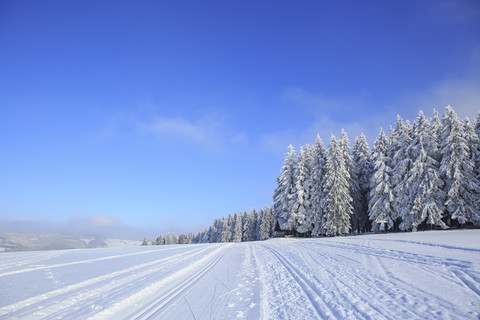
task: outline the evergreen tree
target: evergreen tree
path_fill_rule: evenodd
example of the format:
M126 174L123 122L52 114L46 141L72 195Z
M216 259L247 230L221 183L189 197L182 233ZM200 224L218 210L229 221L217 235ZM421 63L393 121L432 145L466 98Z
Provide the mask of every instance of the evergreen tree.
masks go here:
M464 127L467 143L469 147L469 157L472 161L474 175L480 180L480 137L475 131L470 122L468 118L464 121Z
M442 190L443 183L439 176L439 165L435 157L437 153L437 145L432 135L432 131L429 124L421 110L414 125L414 133L410 144L409 151L414 160L412 168L409 173L406 185L413 200L409 209L409 214L405 215L400 226L401 230L417 230L419 225L426 223L432 226L437 225L443 228L447 228L445 224L442 220L443 204L445 196Z
M178 238L178 244L188 244L188 240L186 235L185 234L181 234Z
M480 112L478 112L474 127L474 129L478 136L480 137Z
M359 229L359 224L360 218L362 214L362 206L361 208L362 200L362 196L360 191L359 182L358 171L351 152L350 147L350 142L347 134L342 128L341 136L338 142L340 147L342 151L346 169L349 174L348 182L349 186L349 193L353 200L352 204L353 206L353 213L351 216L351 224L353 231L357 232Z
M441 135L441 153L442 157L440 169L440 173L445 183L446 200L445 204L447 209L446 222L451 224L455 224L452 219L457 221L462 225L469 222L475 225L480 225L479 199L480 189L480 182L474 174L474 165L469 155L469 149L465 135L464 127L460 121L452 108L448 106L443 116L442 121L443 127Z
M178 239L174 232L172 232L171 243L172 244L178 244Z
M326 199L326 220L323 228L326 235L344 235L350 232L350 220L353 213L352 198L350 194L350 175L346 167L344 153L341 147L333 135L332 136L327 155L327 169L325 185Z
M248 213L245 211L242 218L242 226L243 230L242 231L242 241L249 241L249 223L250 221Z
M369 216L369 217L372 222L372 231L376 232L380 231L379 228L383 222L385 228L391 229L394 223L391 217L391 208L394 200L393 196L392 179L392 170L389 165L390 159L388 154L389 146L389 141L383 130L381 130L378 138L375 142L372 152L372 157L375 161L375 165L373 173L370 180Z
M193 243L193 240L194 236L192 232L191 231L188 235L187 239L187 243L189 244Z
M296 195L295 182L295 177L296 159L295 150L291 144L288 148L282 169L282 171L277 181L278 186L274 194L274 217L280 217L288 221L289 220L292 209L293 202Z
M164 239L162 234L160 234L157 238L157 245L164 245Z
M354 206L357 211L353 218L357 220L356 222L357 228L356 232L366 232L370 231L370 226L368 214L368 206L370 186L370 181L373 170L373 166L370 157L370 150L365 136L362 132L360 138L356 137L353 147L353 158L355 166L357 170L358 177L359 195L360 196L353 200L357 202Z
M242 240L242 216L240 212L237 216L237 213L234 214L234 219L233 238L233 242L241 242Z
M251 219L251 225L250 236L252 241L256 241L259 240L259 212L255 211L257 210L255 209L252 210Z
M142 246L147 246L148 244L148 242L145 236L142 243Z
M413 203L413 199L412 199L408 189L408 177L413 166L412 156L410 153L411 149L409 148L411 141L412 128L408 120L404 124L398 115L397 120L397 124L391 141L392 143L393 157L391 157L393 173L392 174L392 184L394 192L394 199L392 207L392 218L398 222L401 223L410 212L410 209Z
M170 233L168 232L166 237L165 240L165 244L168 245L172 244L171 237L170 238Z
M209 243L209 240L206 228L204 231L199 234L199 243Z
M312 214L307 216L311 219L312 227L312 236L319 236L324 233L322 227L324 223L324 209L323 209L326 196L324 192L324 183L326 172L326 150L323 142L319 135L317 135L316 143L313 148L313 155L312 153L310 180L309 184L311 187L311 204Z
M271 209L267 207L265 207L263 211L263 218L261 222L260 231L260 240L265 240L271 238L272 234L273 215Z
M308 178L310 175L310 165L306 153L302 147L301 147L299 152L295 177L295 187L296 193L293 202L289 222L293 229L300 233L306 233L307 231L311 231L311 225L307 225L307 215L310 210L311 205L310 200L310 187L308 182Z

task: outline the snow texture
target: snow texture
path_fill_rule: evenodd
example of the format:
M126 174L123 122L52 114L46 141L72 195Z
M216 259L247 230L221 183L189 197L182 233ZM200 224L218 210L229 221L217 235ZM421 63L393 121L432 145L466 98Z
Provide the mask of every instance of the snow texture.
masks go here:
M0 254L0 319L54 319L65 318L96 319L478 319L480 315L480 230L462 230L458 231L436 231L309 239L275 239L266 241L220 244L179 245L4 253Z

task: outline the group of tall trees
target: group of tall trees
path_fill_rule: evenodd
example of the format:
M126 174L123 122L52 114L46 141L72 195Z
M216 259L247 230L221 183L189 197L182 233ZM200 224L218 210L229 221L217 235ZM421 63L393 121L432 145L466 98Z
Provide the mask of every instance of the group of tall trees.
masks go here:
M282 228L317 236L328 236L377 231L383 225L386 229L401 230L411 230L468 226L480 226L480 112L473 127L468 119L462 122L452 108L448 105L442 118L435 111L433 119L428 119L421 110L413 125L399 116L388 137L382 129L371 151L364 135L356 138L351 149L348 137L343 130L339 139L332 135L327 149L318 135L314 145L305 145L296 153L293 146L289 145L274 195L273 211L275 217L286 221Z
M152 240L151 245L185 244L194 243L240 242L247 241L265 240L271 238L275 222L271 208L266 207L257 211L253 209L249 212L230 214L226 217L214 219L213 223L209 228L194 235L190 232L187 236L182 234L177 238L173 232L171 237L169 232L166 237L160 236ZM142 245L149 244L145 238Z
M292 144L288 148L273 198L273 208L266 207L262 210L238 213L214 220L212 226L197 234L160 236L152 241L152 245L196 243L234 242L271 239L277 219L281 224L282 229L313 236L330 236L379 231L381 227L390 230L414 231L426 229L471 226L480 227L480 111L474 125L467 119L461 121L449 105L441 118L436 110L432 119L426 117L421 110L413 124L398 117L388 137L382 129L371 150L364 135L355 138L352 148L347 134L343 129L339 139L332 135L327 149L319 135L314 144L302 146L297 154ZM145 238L143 244L148 244Z

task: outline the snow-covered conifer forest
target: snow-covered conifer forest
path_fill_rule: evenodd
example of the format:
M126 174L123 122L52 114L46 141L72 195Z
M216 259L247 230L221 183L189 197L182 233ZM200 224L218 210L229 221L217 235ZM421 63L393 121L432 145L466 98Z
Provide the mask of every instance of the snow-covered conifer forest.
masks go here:
M273 237L275 227L297 236L331 236L386 231L409 231L472 227L480 227L480 111L473 124L468 118L462 121L451 106L447 106L442 116L435 111L433 118L427 118L421 110L412 124L398 116L388 135L381 129L371 149L364 134L355 138L352 147L346 132L342 130L340 137L331 136L327 148L319 135L312 145L301 146L297 154L293 145L289 145L273 197L273 206L216 219L209 228L197 234L181 235L178 239L173 233L153 239L151 244L204 243L249 241L267 239Z

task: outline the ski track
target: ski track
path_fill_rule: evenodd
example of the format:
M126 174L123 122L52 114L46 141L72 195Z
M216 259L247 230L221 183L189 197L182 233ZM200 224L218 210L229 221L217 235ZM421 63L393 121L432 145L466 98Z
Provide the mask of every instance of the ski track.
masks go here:
M168 274L176 263L181 263L192 259L201 254L207 249L198 248L198 250L184 252L142 264L133 267L110 273L45 293L0 308L0 316L6 315L11 310L21 309L21 312L14 312L8 316L12 318L23 319L37 319L48 316L61 316L63 311L75 305L74 309L79 310L83 308L89 310L91 305L95 305L107 292L110 299L125 292L125 287L130 285L131 282L144 281L147 283L160 275ZM163 265L166 261L171 264Z
M116 259L131 256L139 255L148 254L152 252L156 252L154 249L149 251L145 251L126 254L110 256L92 259L83 260L65 263L62 263L50 265L46 265L32 266L28 268L16 270L0 273L0 277L8 276L10 275L28 272L35 271L62 267L75 265L80 264L84 264L102 261L107 260ZM176 249L174 248L166 248L169 249Z
M458 241L452 245L430 242L426 233L415 236L415 241L373 236L318 239L278 239L260 242L136 248L96 251L82 250L0 254L0 284L6 288L0 291L0 319L66 319L73 318L92 319L303 319L480 319L480 250L471 244L466 248ZM23 282L23 277L29 281L38 281L38 288ZM13 289L17 300L3 296ZM18 294L24 285L30 285L26 294Z

